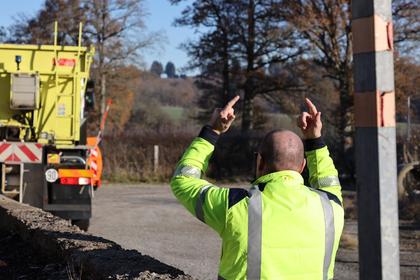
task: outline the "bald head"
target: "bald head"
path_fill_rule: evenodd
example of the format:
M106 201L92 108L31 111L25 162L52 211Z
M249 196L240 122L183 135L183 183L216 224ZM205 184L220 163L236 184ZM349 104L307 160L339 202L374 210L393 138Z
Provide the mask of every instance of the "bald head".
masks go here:
M260 145L259 152L264 162L266 171L268 173L284 170L293 170L301 173L304 162L304 149L302 141L299 136L292 132L287 130L276 130L267 134Z

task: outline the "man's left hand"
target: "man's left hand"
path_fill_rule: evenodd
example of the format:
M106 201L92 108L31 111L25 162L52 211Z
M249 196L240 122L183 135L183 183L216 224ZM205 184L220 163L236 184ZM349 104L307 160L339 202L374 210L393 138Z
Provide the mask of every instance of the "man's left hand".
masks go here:
M219 108L215 109L213 113L209 124L215 132L219 134L224 133L229 129L235 118L234 110L233 107L237 102L240 98L239 96L235 96L232 100L231 99L223 109Z

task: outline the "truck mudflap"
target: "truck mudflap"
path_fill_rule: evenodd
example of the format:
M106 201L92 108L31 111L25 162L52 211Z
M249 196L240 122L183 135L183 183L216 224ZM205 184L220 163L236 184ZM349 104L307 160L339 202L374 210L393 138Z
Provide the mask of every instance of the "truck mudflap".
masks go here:
M46 181L44 192L44 202L43 209L51 212L66 219L89 219L91 216L91 202L93 195L93 187L91 183L92 171L84 169L61 169L49 168L45 171Z
M49 183L45 183L43 206L43 209L52 213L65 219L90 219L92 212L92 200L93 188L89 185L82 186L78 185L65 185L58 183Z

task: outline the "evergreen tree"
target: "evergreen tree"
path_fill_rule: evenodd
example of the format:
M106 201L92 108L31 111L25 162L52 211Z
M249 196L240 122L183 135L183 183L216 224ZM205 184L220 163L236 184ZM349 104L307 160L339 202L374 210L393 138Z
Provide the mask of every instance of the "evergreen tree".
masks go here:
M166 65L165 68L165 73L167 74L168 78L175 78L176 74L176 69L174 63L169 61Z
M157 61L153 61L152 66L151 64L150 72L158 76L159 78L163 72L163 67L161 63Z

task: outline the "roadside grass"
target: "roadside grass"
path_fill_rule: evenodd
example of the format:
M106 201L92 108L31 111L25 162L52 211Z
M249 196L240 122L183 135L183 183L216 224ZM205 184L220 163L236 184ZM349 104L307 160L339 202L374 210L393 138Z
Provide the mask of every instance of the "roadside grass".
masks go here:
M145 131L138 134L128 136L114 137L109 136L103 141L101 149L105 158L104 163L103 176L104 180L123 183L138 182L168 182L174 171L176 164L185 150L194 138L195 134L185 131L177 131L162 133L158 131ZM154 147L156 144L159 148L158 167L154 171Z

